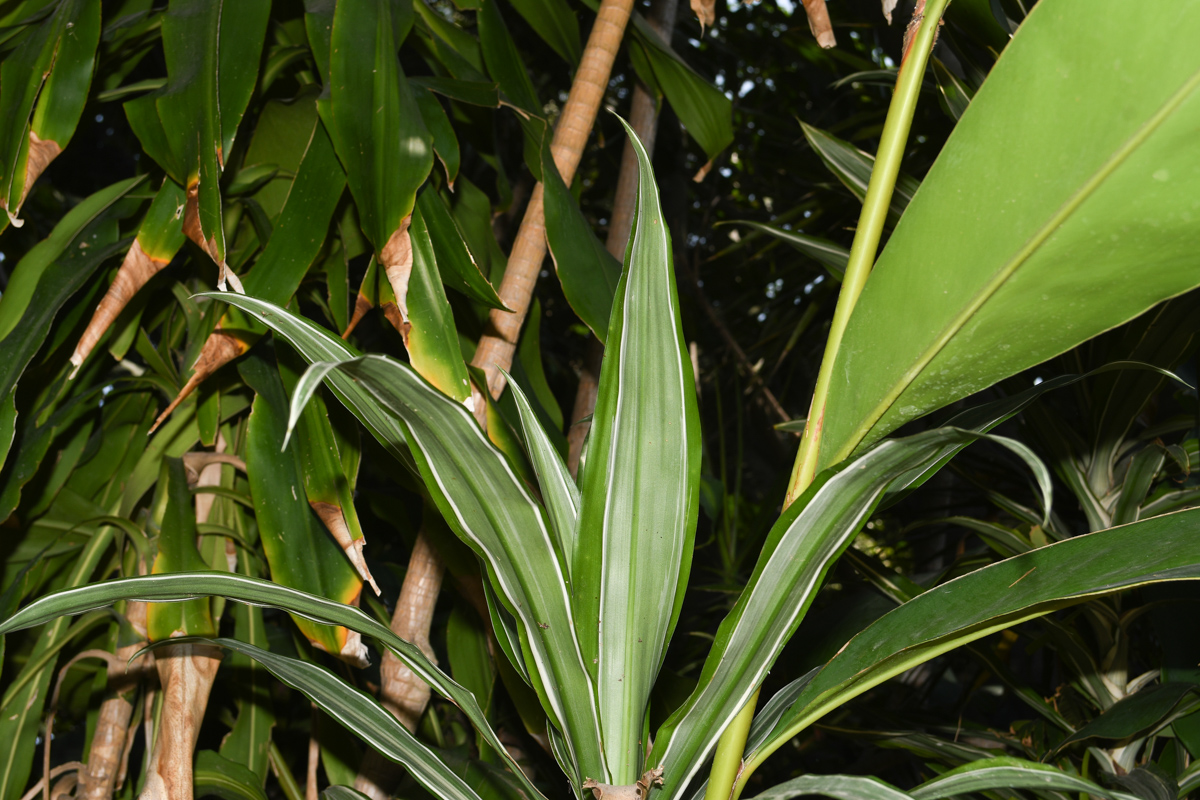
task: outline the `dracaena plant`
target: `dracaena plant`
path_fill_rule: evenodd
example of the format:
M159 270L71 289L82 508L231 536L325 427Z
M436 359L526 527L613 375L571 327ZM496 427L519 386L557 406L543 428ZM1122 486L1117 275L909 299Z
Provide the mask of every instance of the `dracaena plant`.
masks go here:
M478 424L461 360L365 354L284 304L290 292L267 291L246 278L246 294L204 293L232 307L230 320L274 332L282 354L278 370L251 355L241 364L244 384L254 393L246 430L228 430L243 452L254 503L279 500L306 475L297 462L323 429L326 392L349 409L372 437L414 477L453 533L479 557L487 612L500 657L537 698L549 745L575 796L678 800L703 784L709 759L707 792L715 800L738 796L752 773L772 753L821 717L888 679L959 646L1022 622L1134 586L1200 577L1195 510L1130 522L1032 549L910 597L843 645L821 668L785 687L755 714L758 688L809 609L825 575L879 506L917 489L965 446L985 437L1022 456L1042 486L1043 520L1052 512L1049 470L1021 443L989 433L1051 387L1036 388L960 413L943 426L903 438L885 438L901 425L1045 359L1200 283L1191 258L1198 236L1182 206L1197 187L1192 145L1181 145L1196 123L1197 58L1187 49L1149 46L1155 35L1200 36L1200 8L1150 9L1151 23L1129 30L1112 1L1042 0L976 96L875 263L908 129L945 1L921 4L865 199L788 501L767 537L751 577L719 627L695 688L659 727L649 727L650 697L677 622L695 546L701 453L694 377L682 334L669 237L648 157L633 138L639 168L637 215L605 324L600 391L578 482L572 479L532 403L510 383L521 427L519 442ZM366 636L457 706L508 770L517 794L540 797L471 692L450 678L416 645L344 601L231 571L197 570L194 519L186 513L186 463L168 462L146 520L158 532L152 575L88 583L112 536L112 522L88 541L66 589L39 597L0 623L1 634L115 603L149 603L162 644L149 651L166 662L180 654L215 661L221 648L254 661L317 705L387 759L404 764L419 783L439 798L477 800L482 795L453 765L378 701L318 662L266 648L250 616L232 637L214 637L210 597L288 610L306 635L324 648L355 659ZM389 139L378 144L381 163L393 172L375 173L369 161L341 155L378 270L398 272L404 243L411 249L410 268L429 268L436 206L367 206L396 181L416 191L388 145L416 118L386 106ZM1020 760L988 760L963 766L906 793L868 777L805 776L767 792L771 798L811 793L929 799L1008 786L1122 796L1069 771ZM362 83L336 82L359 63L331 66L332 96L314 117L305 161L320 174L322 163L342 178L333 152L369 138L359 120L339 121L339 97ZM182 207L203 231L214 223L203 171L214 167L207 149L197 164L198 190ZM337 7L351 28L374 41L390 65L396 29L372 27L349 5ZM1120 51L1122 80L1089 79ZM403 93L387 74L373 86L391 99ZM546 196L565 195L544 159ZM191 152L174 189L192 190ZM275 528L315 524L307 515L276 520ZM317 57L350 58L346 40ZM286 347L309 363L307 371L289 365ZM166 124L178 97L156 108ZM320 11L314 3L314 42L321 40ZM330 560L354 581L351 563Z

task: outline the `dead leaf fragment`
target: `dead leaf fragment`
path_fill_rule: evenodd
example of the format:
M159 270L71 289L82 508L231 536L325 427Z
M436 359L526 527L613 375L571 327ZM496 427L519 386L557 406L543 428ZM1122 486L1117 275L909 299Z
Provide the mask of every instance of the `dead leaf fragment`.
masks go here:
M74 367L68 378L73 379L92 350L136 293L159 271L169 263L165 260L152 258L142 248L139 242L135 239L103 299L99 303L70 360Z
M226 364L246 352L248 345L237 337L218 328L211 334L192 368L193 373L176 397L158 417L148 433L153 433L162 423L204 380Z
M370 571L363 555L363 549L365 545L365 538L353 539L341 507L332 503L310 501L310 506L343 550L361 578L371 586L377 596L382 594Z
M621 785L617 786L600 783L589 778L584 781L582 788L591 790L596 800L646 800L653 786L663 784L663 766L661 765L644 773L634 785Z
M696 15L700 23L702 37L706 27L711 27L715 22L715 0L690 0L691 8Z
M380 252L380 260L397 301L403 321L408 321L407 300L408 289L413 263L411 240L408 230L411 222L411 215L402 220L398 228L393 232Z
M886 20L889 25L892 23L892 13L897 5L899 0L882 0L882 9Z
M227 291L230 285L237 294L245 294L241 280L229 268L220 254L215 236L206 239L199 219L198 200L199 181L197 179L188 184L182 229L185 235L206 253L217 264L219 272L217 286L222 291Z
M811 30L819 45L824 49L830 49L836 46L836 41L825 0L802 0Z

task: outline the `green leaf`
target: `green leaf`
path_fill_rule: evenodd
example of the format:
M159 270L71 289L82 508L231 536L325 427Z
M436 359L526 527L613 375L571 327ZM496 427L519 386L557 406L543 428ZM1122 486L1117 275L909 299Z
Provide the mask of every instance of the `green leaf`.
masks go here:
M289 313L273 304L246 296L246 300L229 304L251 313L253 318L266 323L293 345L309 362L335 364L344 360L354 358L360 354L344 341L303 318ZM317 383L326 376L334 393L363 423L384 448L415 474L416 469L402 429L398 421L375 401L373 396L347 376L330 368L327 374L317 378ZM228 302L233 299L230 294L213 292L196 295ZM313 373L311 369L300 381L301 387Z
M361 591L362 582L349 561L318 520L306 499L304 475L296 442L283 446L286 431L287 397L274 364L261 349L238 363L241 376L256 393L248 423L245 458L261 543L275 582L344 603L355 603ZM367 653L357 634L351 634L346 628L315 625L307 618L295 617L297 624L308 639L320 648L354 662L364 661Z
M833 277L840 281L844 274L849 255L849 250L829 240L766 224L745 220L731 220L731 221L716 223L714 227L725 225L743 225L770 235L784 242L799 252L815 260L825 266Z
M633 784L640 774L644 756L643 725L651 691L679 613L689 572L699 504L700 432L694 380L681 327L670 240L648 156L636 134L625 125L639 162L637 208L621 281L617 286L589 442L588 467L582 478L576 554L571 570L575 621L584 656L595 677L606 758L615 784Z
M358 209L363 229L379 256L413 209L416 192L429 174L433 161L433 143L396 55L394 5L388 0L365 0L353 3L339 3L334 13L331 46L331 121L330 131L336 150L346 169L349 185Z
M1132 800L1133 796L1120 792L1112 792L1082 777L1064 772L1050 765L1004 756L998 756L972 762L946 772L912 790L910 794L913 800L933 800L964 795L971 792L983 792L1007 789L1030 789L1046 791L1081 792L1108 799Z
M933 72L944 101L944 106L955 121L961 118L969 105L974 94L974 90L950 71L940 59L933 58L932 62Z
M128 240L117 242L117 221L132 214L142 202L125 196L144 179L134 178L113 185L92 195L69 212L46 239L30 250L18 264L0 304L0 345L5 355L0 361L0 397L5 397L13 390L26 366L47 339L55 316L69 298L85 285L98 268L109 258L128 249Z
M463 234L442 197L430 187L418 196L417 204L429 233L442 282L447 286L489 307L507 311L493 286L484 275L475 261L465 241Z
M266 800L266 795L262 788L260 779L253 772L243 765L229 760L209 749L196 752L193 767L193 778L196 797L211 795L227 800Z
M268 750L275 718L273 713L268 680L262 667L252 660L240 654L233 654L224 667L231 672L235 670L241 676L233 693L238 711L234 726L221 742L220 755L224 758L245 766L256 776L255 786L262 787L268 770ZM257 646L267 647L267 638L261 608L239 603L233 609L235 639ZM248 558L244 555L240 559L244 570Z
M457 101L482 107L495 108L499 106L498 86L494 83L483 81L472 81L434 76L411 77L410 85L423 88Z
M802 130L809 144L833 174L862 202L865 198L875 161L874 157L851 144L825 131L816 128L801 121ZM889 219L893 224L902 215L921 184L910 176L901 173L897 178L889 210Z
M540 507L510 467L505 457L489 442L465 406L435 390L405 364L383 356L372 355L336 366L373 394L379 403L401 419L426 485L453 532L484 558L491 583L519 623L519 632L529 674L549 716L567 735L574 761L586 775L607 775L600 749L600 731L592 701L593 688L576 637L563 568ZM305 398L298 391L294 403L301 404Z
M913 800L912 796L884 782L872 777L847 775L805 775L778 785L755 796L754 800L791 800L791 798L814 795L845 800Z
M1173 46L1200 36L1200 10L1160 7L1133 31L1121 22L1119 1L1053 0L1030 14L960 121L886 247L854 310L836 361L823 427L821 464L834 463L906 422L1062 352L1200 283L1194 261L1198 231L1179 211L1200 189L1188 132L1200 124L1200 105L1195 98L1200 72L1188 49ZM1168 39L1152 38L1151 30L1169 30ZM1081 14L1091 21L1085 28L1075 24Z
M443 164L448 186L452 189L459 171L461 156L456 135L444 108L441 103L430 91L417 88L414 92L414 97L426 128L431 134L434 151Z
M427 747L417 739L388 711L374 698L360 691L322 666L276 654L233 639L217 638L213 639L193 639L189 641L215 644L253 658L285 684L301 692L350 731L388 758L407 767L413 777L435 796L449 800L479 800L478 795Z
M577 315L595 334L602 343L606 342L613 301L621 275L621 265L598 239L579 207L578 203L561 177L547 149L542 158L542 175L544 187L544 212L547 243L564 295Z
M0 206L7 210L10 221L15 219L33 183L46 165L66 147L73 134L86 102L92 75L94 57L100 34L101 12L99 0L65 0L45 17L0 65L0 83L4 88L0 102Z
M645 58L633 60L636 67L640 63L648 64L653 73L647 83L660 89L689 133L701 147L711 161L733 141L732 102L722 91L691 69L659 36L641 15L636 13L632 15L633 31L633 48L638 48Z
M978 437L976 433L952 429L936 429L904 439L886 441L838 471L831 470L819 474L811 487L787 509L770 531L753 573L738 602L720 626L695 691L658 731L649 763L664 764L668 797L678 797L702 763L723 730L756 691L783 646L798 626L830 566L846 548L895 480L938 461Z
M453 316L438 269L432 241L421 210L417 209L413 214L409 232L412 264L407 283L407 298L398 298L407 325L404 340L413 368L427 380L449 396L461 402L471 398L470 383Z
M1072 744L1094 738L1123 740L1146 734L1153 729L1160 729L1188 695L1200 691L1200 687L1192 683L1174 682L1151 686L1119 701L1062 741L1048 757L1053 756Z
M744 756L750 773L765 757L821 716L895 675L950 650L1025 621L1097 596L1160 581L1200 579L1200 541L1194 535L1194 526L1200 522L1200 509L1171 514L1058 542L980 569L927 591L890 612L849 641L804 690L760 747Z
M160 518L157 540L157 553L151 571L154 575L200 571L208 568L196 548L196 519L193 501L182 460L177 458L165 458L161 470L156 499L152 509L152 518ZM216 634L208 599L198 599L184 603L162 604L149 604L147 610L147 633L150 641L159 641L178 636L211 636Z
M237 129L254 90L270 6L269 0L172 0L162 22L162 40L169 82L154 101L163 130L182 175L176 176L196 198L197 234L216 263L224 264L225 247L219 182L227 157L231 154Z
M569 581L576 553L578 536L577 523L580 501L580 493L561 456L551 441L526 395L506 372L520 418L524 447L537 479L540 492L546 507L548 521L567 570Z
M582 53L578 22L572 9L565 0L512 0L511 4L545 42L572 67L578 66Z
M46 623L65 616L105 607L119 600L136 599L151 602L184 601L198 597L221 596L252 605L279 608L321 623L342 625L374 638L392 652L419 677L459 707L523 781L530 797L536 800L542 796L518 769L489 726L473 695L451 680L414 645L403 640L359 609L267 581L230 573L202 572L180 575L149 576L105 581L49 594L34 601L0 624L0 635Z

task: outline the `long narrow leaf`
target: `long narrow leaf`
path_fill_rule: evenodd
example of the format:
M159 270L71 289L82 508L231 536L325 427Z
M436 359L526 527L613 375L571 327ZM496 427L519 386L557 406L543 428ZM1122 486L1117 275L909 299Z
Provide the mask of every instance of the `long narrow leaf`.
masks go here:
M150 602L178 602L206 596L221 596L251 605L278 608L320 623L341 625L374 638L392 652L419 677L458 706L520 778L523 774L511 759L488 724L473 695L448 677L414 645L403 640L359 609L267 581L231 573L199 572L117 579L53 593L35 600L0 624L0 635L36 626L62 617L108 606L117 601L134 599ZM526 781L525 786L531 798L539 798L541 794Z

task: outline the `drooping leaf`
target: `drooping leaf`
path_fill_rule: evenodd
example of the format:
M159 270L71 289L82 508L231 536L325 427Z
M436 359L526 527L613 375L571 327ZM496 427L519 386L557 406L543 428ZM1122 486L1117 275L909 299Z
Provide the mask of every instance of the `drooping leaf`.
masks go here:
M1187 132L1200 120L1200 64L1189 48L1148 42L1149 30L1170 30L1172 42L1191 41L1200 31L1200 8L1161 7L1134 30L1122 24L1117 1L1050 0L1030 14L962 118L888 244L856 306L838 354L823 424L822 464L833 463L906 422L1063 351L1200 282L1194 264L1196 230L1178 211L1200 182ZM1076 14L1085 14L1096 24L1075 26ZM1135 93L1121 89L1130 83L1145 88ZM1086 74L1096 79L1082 82L1071 77ZM1145 267L1152 251L1154 269Z
M513 0L512 5L542 39L573 67L578 66L582 51L578 23L571 7L565 0Z
M418 647L399 638L384 625L372 619L359 609L267 581L236 574L213 572L126 578L101 582L57 592L38 598L0 624L0 635L6 634L106 606L123 599L138 599L150 602L184 601L204 596L222 596L255 606L271 606L321 623L342 625L375 639L388 648L416 674L459 707L520 777L524 778L488 724L473 695L448 677L422 653ZM524 786L533 800L541 798L540 793L525 779Z
M699 417L690 360L682 333L670 242L649 158L636 134L626 126L639 163L637 210L621 279L616 291L588 451L589 466L582 478L576 554L572 567L572 605L584 659L594 674L607 761L615 784L632 784L639 776L643 756L642 727L651 691L679 613L688 577L698 509L700 456Z
M817 261L827 268L831 275L838 280L842 279L849 256L849 250L831 241L821 238L763 223L746 220L737 220L718 224L743 225L770 235L784 242L796 250Z
M322 666L281 655L232 639L219 638L215 639L189 639L194 642L215 644L250 657L265 667L282 682L306 695L320 708L388 758L404 765L419 782L435 796L449 800L480 800L479 796L432 751L417 739L388 711L374 698L357 689Z
M791 800L796 797L809 796L819 796L844 800L913 800L911 795L873 777L849 775L805 775L775 786L755 796L753 800Z
M155 500L151 509L151 517L158 520L157 553L150 572L155 575L205 570L206 565L196 548L196 516L183 462L177 458L166 458L163 462ZM150 641L158 641L181 636L213 636L216 632L208 599L198 599L183 603L161 604L147 604L147 634Z
M875 161L874 157L851 144L825 131L801 122L802 131L810 145L829 169L861 202L865 197ZM904 212L920 185L918 181L902 172L897 179L889 210L889 220L894 224Z
M744 756L750 772L769 754L821 716L893 676L949 650L1025 621L1095 596L1162 581L1200 579L1200 543L1194 535L1200 512L1192 509L1058 542L980 569L929 590L887 614L851 640L805 688L761 746Z
M1133 800L1128 793L1110 791L1085 778L1067 773L1050 765L1004 756L998 756L969 763L942 774L910 791L913 800L939 800L973 792L1020 789L1035 789L1079 792L1116 800Z

